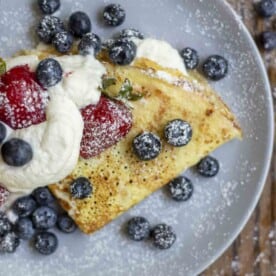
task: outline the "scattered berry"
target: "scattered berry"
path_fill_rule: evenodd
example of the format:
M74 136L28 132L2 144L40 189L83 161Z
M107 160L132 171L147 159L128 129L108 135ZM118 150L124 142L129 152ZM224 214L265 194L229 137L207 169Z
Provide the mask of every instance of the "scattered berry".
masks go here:
M129 236L132 240L136 241L140 241L144 240L149 237L150 233L150 225L147 219L146 219L142 217L134 217L128 221L127 230Z
M6 234L11 231L12 227L12 226L6 215L2 212L0 210L0 237L2 237Z
M172 199L174 199L176 201L187 201L192 196L193 192L193 186L191 180L183 176L180 176L169 182L169 189Z
M71 233L75 231L76 229L77 228L75 223L72 218L67 215L61 215L63 216L59 216L57 223L58 228L63 232L66 233Z
M122 65L127 65L131 63L135 58L137 49L137 47L134 42L124 39L119 39L121 40L117 40L110 46L109 51L109 57L111 61L115 64Z
M208 58L204 63L202 68L203 70L204 75L208 78L212 80L217 81L222 79L227 75L228 71L228 62L224 57L217 55L213 55L209 57Z
M276 1L274 0L262 0L255 4L255 8L258 14L263 17L268 18L276 14Z
M35 228L38 229L48 229L54 227L57 221L57 214L55 210L47 206L41 206L34 211L32 215L32 220Z
M260 43L264 50L269 51L270 51L276 48L276 32L268 31L264 32L262 32L259 37L259 39Z
M106 24L110 26L118 26L122 24L125 20L126 16L125 10L123 9L121 5L117 4L110 4L104 8L103 17Z
M112 45L114 44L115 40L116 39L108 39L104 41L103 40L101 47L104 51L105 50L109 51Z
M173 245L176 240L176 235L173 230L172 227L165 224L159 224L152 229L151 234L153 241L154 246L160 249L168 249Z
M52 14L57 11L60 7L60 0L38 0L38 3L39 7L44 14Z
M144 39L144 34L139 31L139 30L132 28L126 28L128 29L124 29L118 34L118 38L121 39L129 39L133 38Z
M28 240L32 238L35 232L32 221L28 218L20 218L16 223L14 228L15 232L18 236L21 239Z
M73 37L69 32L65 31L61 31L61 32L56 33L53 38L52 42L57 51L61 53L66 53L70 51L73 45Z
M70 192L73 198L78 199L84 199L92 195L93 189L91 182L87 178L83 177L79 177L71 183L70 188Z
M75 12L70 16L69 21L69 29L72 34L77 37L80 38L85 34L91 32L92 25L89 17L86 13L79 11L77 12Z
M63 71L61 66L57 60L50 58L48 58L43 60L38 64L36 72L37 79L41 86L45 88L48 88L53 86L60 82L62 79Z
M13 68L0 77L0 97L1 101L0 110L0 117L3 122L14 129L19 129L27 127L34 124L38 124L46 120L45 109L47 105L49 96L47 91L44 90L36 81L36 77L34 73L30 71L29 67L27 66L19 66Z
M180 53L181 57L182 57L186 67L188 70L192 70L196 68L198 66L199 62L199 57L197 51L192 48L188 47L186 48L184 48Z
M132 126L132 116L131 112L123 103L118 101L114 101L106 97L102 96L98 104L96 105L90 105L85 108L81 111L84 122L84 131L82 140L81 145L81 156L86 159L93 157L98 155L106 149L114 145L127 135L130 130Z
M49 255L55 252L58 246L58 240L55 234L50 232L39 232L41 233L37 233L34 237L34 246L36 250L40 253L44 255Z
M54 16L48 15L47 15L43 17L39 23L37 28L36 31L39 38L39 39L45 43L50 44L55 34L64 30L64 25L62 21L58 18Z
M88 33L84 35L83 36L78 46L79 53L84 56L92 54L96 56L99 52L101 48L101 40L98 35L97 35L93 33Z
M19 217L24 218L22 217L27 217L32 214L35 209L36 209L37 205L34 199L30 196L24 196L26 197L22 197L16 200L13 205L13 210Z
M10 166L16 167L20 167L25 165L31 161L33 157L33 153L31 145L25 141L20 139L14 138L12 138L4 143L1 149L2 157L4 162Z
M8 232L4 237L0 238L0 252L3 253L14 253L19 245L20 243L20 241L16 234L13 232Z
M133 141L133 149L135 153L141 160L146 161L154 159L160 154L162 146L161 143L160 138L156 135L152 133L146 132L144 132L136 137Z
M4 124L0 122L0 144L2 144L5 139L7 134L7 130L5 125Z
M192 135L193 134L191 125L187 122L180 119L177 119L172 121L167 124L164 130L164 134L167 142L171 145L177 147L181 147L186 145L191 141Z
M204 158L197 164L197 170L200 175L207 177L213 177L217 175L219 171L219 167L220 168L218 160L210 156L208 156Z
M48 188L46 187L39 187L33 191L32 195L38 204L44 206L42 205L47 205L53 202L54 200L54 198L52 194Z

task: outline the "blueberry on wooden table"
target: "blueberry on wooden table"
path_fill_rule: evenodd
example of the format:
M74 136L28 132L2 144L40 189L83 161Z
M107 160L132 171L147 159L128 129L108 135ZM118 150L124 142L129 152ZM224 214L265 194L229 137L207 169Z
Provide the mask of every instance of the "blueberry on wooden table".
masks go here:
M269 51L276 49L276 32L270 31L264 31L266 32L262 32L259 36L259 41L264 50Z
M34 248L40 253L44 255L49 255L55 252L58 246L58 240L55 234L50 232L38 232L34 237Z
M171 226L164 224L159 224L153 228L151 232L151 236L153 240L153 245L158 248L161 249L168 249L172 247L176 240L176 235L174 231Z
M38 229L48 229L54 227L57 221L57 213L54 209L47 206L41 206L34 211L32 215L32 220L35 228Z
M76 11L78 12L75 12L70 16L68 25L69 29L70 32L76 37L80 38L85 34L91 32L92 26L89 16L85 13L80 11Z
M65 214L60 216L59 216L57 221L57 225L59 230L65 233L71 233L75 231L77 227L75 223L72 218Z
M256 11L261 17L268 18L276 14L276 1L274 0L261 0L255 4L255 7Z
M58 32L53 36L52 43L57 51L63 54L68 53L71 49L73 45L73 37L71 33L66 31L60 31L62 32Z
M37 205L34 199L30 196L25 196L16 200L13 204L12 208L16 215L17 214L19 217L24 218L22 217L27 217L32 214L35 209L36 209Z
M49 187L38 187L40 188L36 188L32 193L32 195L36 201L39 205L47 205L51 203L55 200L54 197L48 188Z
M213 177L217 175L219 171L220 168L218 160L215 158L210 156L206 156L208 157L203 158L197 165L196 167L199 174L205 177Z
M70 190L71 196L75 199L83 199L87 198L92 195L93 189L93 187L91 183L88 178L83 177L79 177L72 182L70 186Z
M60 0L38 0L38 5L41 11L45 14L52 14L57 11L60 7Z
M88 55L92 55L91 54L95 56L98 54L101 49L102 44L99 36L93 33L88 33L84 35L79 43L78 48L79 54L84 56Z
M209 57L208 57L206 61L204 62L202 68L204 76L211 80L216 81L223 79L227 74L228 72L228 61L223 57L219 55L213 55Z
M134 217L128 221L127 227L127 231L129 238L135 241L140 241L144 240L149 237L150 233L150 225L148 221L148 220L143 217Z
M103 18L104 20L107 25L115 27L120 25L124 22L126 17L126 13L122 6L119 4L110 4L104 8L103 14Z
M17 235L20 239L28 240L32 238L35 232L35 231L32 220L28 218L20 218L16 223L14 227L14 230Z
M186 201L190 199L193 193L193 185L191 181L191 180L186 177L182 176L179 176L168 183L170 194L173 200L178 201Z
M188 47L181 50L180 55L182 58L184 62L185 66L188 70L192 70L196 68L198 66L199 62L199 57L197 51L195 49Z

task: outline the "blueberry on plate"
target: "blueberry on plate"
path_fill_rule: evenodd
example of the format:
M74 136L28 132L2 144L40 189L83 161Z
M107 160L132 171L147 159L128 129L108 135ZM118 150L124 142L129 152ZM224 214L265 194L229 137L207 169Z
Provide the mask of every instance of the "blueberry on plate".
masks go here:
M4 162L10 166L16 167L20 167L25 165L31 161L33 157L33 153L31 145L25 141L21 139L16 138L12 138L4 143L1 149L2 157Z
M57 17L49 15L45 15L40 21L37 27L36 32L40 40L45 43L50 44L55 34L64 30L64 25L62 21Z
M32 222L31 219L27 218L20 218L16 223L14 227L14 230L17 235L20 239L28 240L31 239L35 232L35 230Z
M76 199L84 199L92 195L93 189L91 182L87 178L83 177L79 177L72 182L70 186L70 192L73 198Z
M11 231L12 227L12 225L8 218L7 217L4 213L0 211L0 237L2 237L6 234Z
M188 70L192 70L196 68L198 66L199 62L199 57L197 51L195 49L188 47L186 48L184 48L180 53L181 56L184 62L185 66Z
M77 228L75 223L72 218L65 214L58 217L57 225L59 229L60 230L65 233L71 233L75 231L76 229Z
M36 71L36 76L38 81L44 88L48 88L53 86L60 82L62 79L63 71L61 66L58 61L52 58L48 58L43 60L38 64Z
M70 16L68 25L69 27L69 31L76 37L80 38L85 34L91 32L92 25L89 17L86 13L79 11L77 12L75 12Z
M0 252L3 253L14 253L19 245L20 244L20 240L14 232L10 232L5 235L5 236L0 238Z
M52 14L57 11L60 7L60 0L38 0L38 4L41 11L45 14Z
M258 14L263 17L268 18L276 14L276 1L274 0L261 0L255 4L255 8Z
M128 221L127 227L127 231L129 238L135 241L140 241L144 240L148 238L150 234L150 225L148 221L148 220L143 217L134 217Z
M165 126L164 133L165 138L168 143L173 146L177 147L181 147L186 145L190 142L192 138L192 134L193 134L191 125L187 122L180 119L177 119L170 122Z
M13 205L12 208L16 215L17 215L22 218L25 217L27 217L32 214L35 209L36 209L37 205L34 199L30 196L25 196L16 200Z
M220 168L218 160L213 157L209 156L208 156L204 158L197 164L197 172L201 175L207 177L213 177L217 175L219 171L219 167Z
M119 32L118 37L120 39L129 39L133 38L144 39L144 34L142 33L138 30L134 28L126 28Z
M152 133L148 132L144 132L134 138L132 146L135 153L139 158L141 160L146 161L154 159L160 154L162 147L162 145L159 137L156 135Z
M126 16L125 10L123 8L120 4L110 4L104 8L103 14L103 18L106 24L110 26L118 26L122 24L125 20Z
M124 39L120 39L118 40L117 40L110 46L109 51L109 57L111 61L115 64L120 65L127 65L129 64L135 59L137 50L137 46L132 41Z
M55 234L50 232L38 232L34 237L34 246L36 250L40 253L44 255L49 255L55 252L58 246L58 240Z
M153 239L153 245L158 248L161 249L168 249L175 243L176 239L176 235L171 226L169 226L165 224L159 224L152 229L151 234L151 235Z
M109 51L112 45L114 44L115 40L116 39L107 39L108 40L104 40L102 43L101 47L104 51L105 50Z
M0 123L0 144L2 144L2 143L5 139L7 135L7 130L5 125L1 122Z
M70 51L73 45L73 37L69 32L65 31L62 31L55 34L52 40L52 42L56 50L61 53L66 53Z
M191 198L191 197L193 193L193 185L190 179L187 178L183 176L179 176L168 183L170 193L173 200L178 201L186 201Z
M48 229L54 227L57 221L57 214L55 210L47 206L41 206L34 211L32 215L32 220L35 228L38 229Z
M213 55L209 57L208 57L206 61L203 64L203 65L202 69L205 76L209 79L216 81L223 79L227 74L228 72L228 62L224 57L217 55Z
M93 33L88 33L84 35L83 36L78 46L78 50L80 54L84 56L89 55L91 54L96 56L99 52L101 48L101 40L99 36Z
M267 32L262 32L259 37L259 39L260 43L264 50L269 51L270 51L276 48L276 32L270 31L265 31Z
M32 192L32 195L36 201L39 205L47 205L51 203L55 200L54 197L48 188L49 187L40 187L36 189Z

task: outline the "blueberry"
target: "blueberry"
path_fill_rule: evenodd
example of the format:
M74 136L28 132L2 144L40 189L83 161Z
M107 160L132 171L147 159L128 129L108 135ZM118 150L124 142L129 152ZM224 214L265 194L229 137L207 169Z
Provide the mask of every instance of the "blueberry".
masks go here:
M263 17L268 18L276 14L276 1L274 0L262 0L255 4L255 8L258 14Z
M15 213L20 217L27 217L32 214L35 209L36 209L37 205L34 199L30 196L25 196L20 198L15 201L12 208Z
M76 179L71 183L70 188L70 192L73 198L78 199L84 199L90 196L91 196L92 192L93 192L93 188L91 183L88 178L83 177L81 177Z
M44 14L52 14L57 11L60 7L60 0L38 0L38 3L39 7Z
M176 235L173 230L172 227L165 224L159 224L152 229L151 234L151 235L153 239L153 245L158 248L161 249L168 249L173 245L176 240Z
M55 252L58 246L58 240L55 234L50 232L39 232L41 233L37 233L34 237L34 246L36 250L40 253L44 255L49 255Z
M132 240L136 241L140 241L144 240L149 237L150 233L150 225L148 221L148 220L143 217L134 217L128 221L127 230L129 236Z
M14 228L15 233L17 234L20 239L28 240L31 239L35 232L32 221L28 218L22 218L18 220L15 225Z
M218 160L210 156L208 156L204 158L197 164L197 170L200 175L207 177L213 177L217 175L219 171L219 167L220 168Z
M170 145L177 147L181 147L187 145L191 140L193 132L192 129L191 125L187 122L180 119L177 119L170 122L165 126L164 133L166 140Z
M276 32L268 31L264 32L262 32L259 37L259 40L261 45L266 51L270 51L276 48Z
M196 68L198 66L199 62L199 57L197 51L192 48L188 47L186 48L184 48L180 53L181 57L182 57L186 67L188 70L192 70Z
M56 33L53 38L52 42L56 50L61 53L66 53L70 51L73 45L73 37L69 32L65 31L61 31L61 32Z
M121 5L117 4L110 4L104 8L103 14L103 18L106 24L110 26L118 26L122 24L125 20L126 16L125 10L123 9Z
M139 31L139 30L132 28L126 28L128 29L124 29L118 34L118 38L121 39L129 39L133 38L144 39L144 34Z
M122 65L127 65L131 63L134 59L136 55L137 50L137 46L131 41L124 39L119 39L121 40L117 40L110 46L109 53L109 57L111 61L115 64Z
M71 233L75 231L76 229L76 225L72 218L67 215L61 215L63 216L59 216L57 223L58 228L63 232L66 233Z
M16 167L20 167L25 165L31 161L33 157L33 153L31 145L25 141L17 138L12 138L4 143L1 149L2 157L5 163L9 165L10 166Z
M101 48L101 40L98 35L97 35L93 33L86 33L82 38L78 46L78 49L80 54L85 56L91 54L95 55L96 56L99 52Z
M4 213L0 211L0 237L2 237L6 234L11 231L12 227L12 225L5 214Z
M45 206L42 206L37 209L36 209L32 215L32 220L35 228L40 229L48 229L54 227L57 221L57 214L55 210L49 207Z
M14 253L19 245L20 243L20 241L16 234L13 232L8 232L4 237L0 238L0 252L3 253Z
M53 196L47 187L39 187L33 191L32 195L36 201L39 205L47 205L51 203L55 200Z
M64 25L62 21L58 18L54 16L47 15L43 17L39 23L37 28L36 31L39 38L39 39L45 43L50 44L55 34L64 30Z
M42 60L38 65L36 70L36 74L38 82L45 88L48 88L53 86L60 82L62 79L63 71L61 66L57 60L50 58L49 58Z
M2 123L0 121L0 144L2 144L2 143L5 139L7 135L7 131L6 126Z
M108 39L104 41L103 40L101 47L104 51L105 50L109 51L112 45L114 44L115 40L116 39Z
M72 34L77 37L80 38L85 34L91 32L92 27L91 22L88 15L86 13L79 11L77 12L75 12L70 16L68 26L69 24L69 29Z
M209 57L208 58L204 63L202 68L203 70L204 75L208 78L212 80L217 81L222 79L227 75L228 71L228 62L224 57L217 55L213 55Z
M191 180L183 176L181 176L174 179L170 182L169 183L169 189L172 199L174 199L176 201L187 201L192 196L193 192L193 186Z
M136 137L133 141L133 149L135 153L141 160L146 161L154 159L160 154L162 147L160 139L157 135L148 132L144 132Z

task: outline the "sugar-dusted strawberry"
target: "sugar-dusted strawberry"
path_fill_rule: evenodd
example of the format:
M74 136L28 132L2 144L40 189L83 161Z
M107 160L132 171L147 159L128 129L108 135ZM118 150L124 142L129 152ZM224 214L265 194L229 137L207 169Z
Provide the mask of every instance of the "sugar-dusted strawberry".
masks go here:
M0 185L0 207L6 202L10 193L7 189Z
M31 125L40 123L46 120L45 110L48 100L48 92L41 87L36 81L35 73L31 72L28 66L24 65L25 66L18 66L13 68L0 77L0 120L2 121L14 129L18 129L25 128Z
M114 101L106 97L102 96L99 102L96 106L94 105L90 105L85 108L81 111L84 121L84 130L83 137L81 145L81 156L86 159L96 156L102 152L106 149L114 145L127 135L130 130L132 126L132 114L128 107L126 107L123 103L118 101Z

